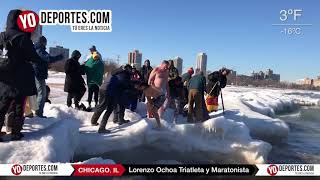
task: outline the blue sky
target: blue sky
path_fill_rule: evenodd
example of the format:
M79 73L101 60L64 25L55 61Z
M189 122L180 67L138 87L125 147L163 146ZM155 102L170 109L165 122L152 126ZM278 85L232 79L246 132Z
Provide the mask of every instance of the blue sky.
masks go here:
M89 46L94 44L104 57L116 58L116 55L120 55L121 63L125 63L127 59L127 53L138 48L143 54L143 59L149 58L154 66L162 60L179 56L184 59L184 69L195 65L196 53L201 52L206 52L208 56L208 70L215 70L223 66L235 69L239 74L248 74L253 70L263 70L270 68L281 75L281 80L293 81L307 76L314 77L320 75L320 50L319 46L320 38L320 17L319 13L320 2L316 0L190 0L136 0L132 1L128 0L42 0L3 0L0 9L0 27L4 27L7 14L10 9L19 8L29 9L38 12L42 9L112 9L113 16L112 33L72 33L69 26L44 26L43 33L47 37L49 46L60 45L67 47L71 50L78 49L86 56ZM279 10L291 8L303 9L302 16L296 23L312 23L312 27L302 27L303 35L297 36L287 36L280 33L281 28L270 25L279 22Z

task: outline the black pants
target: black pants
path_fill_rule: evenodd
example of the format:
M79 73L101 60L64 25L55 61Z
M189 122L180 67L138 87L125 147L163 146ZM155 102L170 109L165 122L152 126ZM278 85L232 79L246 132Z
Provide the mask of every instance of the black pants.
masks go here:
M13 100L14 99L9 97L5 95L3 95L1 93L0 98L0 131L1 131L3 124L4 126L5 116L8 111L11 104Z
M72 99L74 99L74 103L76 108L79 108L79 103L81 100L85 92L86 91L79 91L81 92L76 92L70 93L69 91L67 98L67 106L70 107L71 107L72 103Z
M101 121L99 129L105 129L107 122L111 114L115 107L113 99L113 97L107 96L105 91L100 91L100 96L99 103L92 117L91 122L93 124L97 123L97 122L104 110L106 110L106 111Z
M114 120L113 120L114 122L123 123L124 119L125 112L126 106L125 104L118 103L115 105L114 116Z
M19 96L15 97L13 101L12 101L7 113L8 113L8 116L6 124L7 125L7 129L13 134L19 134L21 131L23 127L24 121L24 109L26 97L24 96Z
M19 134L22 129L24 122L24 116L23 118L24 110L24 106L26 97L25 96L17 95L12 96L12 88L4 84L0 83L1 88L0 93L0 132L4 124L5 118L5 116L8 112L8 120L6 124L9 130L10 129L12 134Z
M90 85L89 87L88 94L88 102L91 107L92 98L94 94L94 100L96 104L98 104L98 100L99 96L98 97L99 93L99 86L95 84L94 85Z

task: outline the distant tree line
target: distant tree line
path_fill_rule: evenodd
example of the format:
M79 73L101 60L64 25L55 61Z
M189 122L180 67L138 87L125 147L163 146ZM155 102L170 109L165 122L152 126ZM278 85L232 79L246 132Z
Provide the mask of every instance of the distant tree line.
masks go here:
M313 90L320 91L320 87L316 87L311 85L302 85L294 83L288 82L282 82L271 80L266 79L262 80L253 79L251 76L240 75L235 77L231 77L228 79L228 83L229 85L242 86L261 87L277 88L286 89L290 89L309 90Z
M103 60L104 64L105 73L110 72L114 70L120 66L116 63L116 60L108 58ZM65 72L64 68L66 60L62 60L64 61L61 61L51 64L49 68L51 69L49 70L60 72Z

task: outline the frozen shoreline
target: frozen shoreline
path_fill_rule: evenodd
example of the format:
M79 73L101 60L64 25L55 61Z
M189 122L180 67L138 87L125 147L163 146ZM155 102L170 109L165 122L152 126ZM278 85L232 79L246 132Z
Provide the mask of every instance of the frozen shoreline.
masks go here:
M203 123L187 124L182 116L178 118L178 124L172 124L172 117L173 113L170 109L166 112L163 120L164 128L159 131L152 128L155 124L154 120L144 119L140 116L145 113L144 104L139 104L137 113L126 110L126 118L132 120L130 124L119 127L109 121L107 128L113 130L111 134L102 135L96 133L98 127L94 127L89 124L92 113L76 111L65 106L66 93L63 93L64 73L50 73L48 83L55 84L51 88L51 95L52 105L46 104L45 115L54 117L49 119L27 119L24 130L26 137L21 141L16 142L0 143L0 163L66 162L71 162L74 155L89 155L93 157L98 156L106 152L129 149L147 144L155 148L185 152L192 152L199 151L211 153L213 158L223 155L234 159L235 163L263 163L267 161L267 157L272 147L269 143L281 140L285 140L289 132L289 128L285 122L276 118L277 112L289 111L295 109L297 102L313 105L320 105L320 92L302 91L238 87L228 87L223 90L226 110L225 115L221 117L221 112L211 113L211 119Z

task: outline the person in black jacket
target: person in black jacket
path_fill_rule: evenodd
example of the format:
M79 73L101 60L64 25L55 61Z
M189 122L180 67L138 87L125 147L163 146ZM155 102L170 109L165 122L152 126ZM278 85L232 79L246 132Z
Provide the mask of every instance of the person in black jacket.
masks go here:
M149 77L153 69L150 65L150 60L148 59L146 59L143 66L141 70L141 76L142 82L148 83ZM145 95L142 93L141 101L144 102L145 102Z
M114 118L113 122L115 122L119 123L119 125L130 122L129 120L125 120L124 117L125 113L125 109L129 103L133 87L131 80L132 67L128 64L112 72L112 76L115 76L117 79L117 81L115 89L115 99L114 99L116 106L116 108L114 112Z
M108 74L104 79L103 83L100 88L99 93L100 98L99 99L99 103L97 106L96 110L93 115L91 119L91 123L94 127L99 125L98 121L103 112L106 110L102 119L101 122L100 126L98 130L98 133L110 133L111 131L106 129L107 122L111 114L114 110L116 105L115 102L115 91L117 83L117 79L116 76L113 76Z
M183 113L183 85L182 78L179 76L178 76L174 79L169 80L168 85L169 83L170 99L170 104L173 104L175 110L174 117L174 122L175 122L178 115L182 113Z
M124 120L125 107L129 103L128 99L130 99L131 93L133 89L133 85L130 81L130 74L131 68L127 65L117 69L110 74L105 77L100 89L100 97L98 106L91 119L91 123L94 127L99 125L98 121L103 112L106 111L103 117L99 128L97 133L110 133L110 130L105 129L109 118L112 112L114 112L114 120L112 121L119 123L119 125L130 122L129 120Z
M183 85L183 97L184 95L182 102L183 106L182 104L183 108L188 102L188 88L187 88L189 81L192 77L192 76L194 73L194 71L192 67L190 67L187 71L186 73L185 73L181 76Z
M77 50L76 50L72 52L71 58L66 61L65 66L65 71L66 75L64 89L65 92L68 92L67 103L67 107L71 107L72 103L72 99L74 99L75 108L85 110L85 108L83 104L79 105L79 103L84 94L86 90L84 78L83 80L82 75L84 75L84 66L79 64L79 60L81 56L81 53Z
M169 80L171 80L177 78L179 76L179 72L177 68L174 66L174 61L173 60L169 60Z
M227 84L227 75L229 75L230 71L230 70L226 68L223 68L218 71L216 71L208 75L208 83L206 88L209 95L215 96L219 96L220 94L221 88L225 88ZM215 85L216 83L216 87Z
M31 96L36 94L35 75L32 66L30 62L38 62L42 60L37 54L35 50L32 42L30 33L22 32L19 28L17 24L17 19L22 11L20 10L11 10L7 16L6 31L1 33L0 38L0 49L3 49L3 45L4 39L11 39L11 45L9 49L7 54L9 61L13 63L12 68L5 71L0 72L0 127L2 127L4 122L5 114L8 113L8 121L6 124L11 131L11 140L20 140L23 136L21 132L24 122L24 103L27 96Z
M208 75L208 83L206 87L206 91L209 97L210 98L211 98L210 103L207 99L207 108L209 112L216 111L218 110L218 98L220 94L222 88L225 88L227 84L227 75L229 75L230 71L230 70L226 68L223 68L218 71L216 71Z

